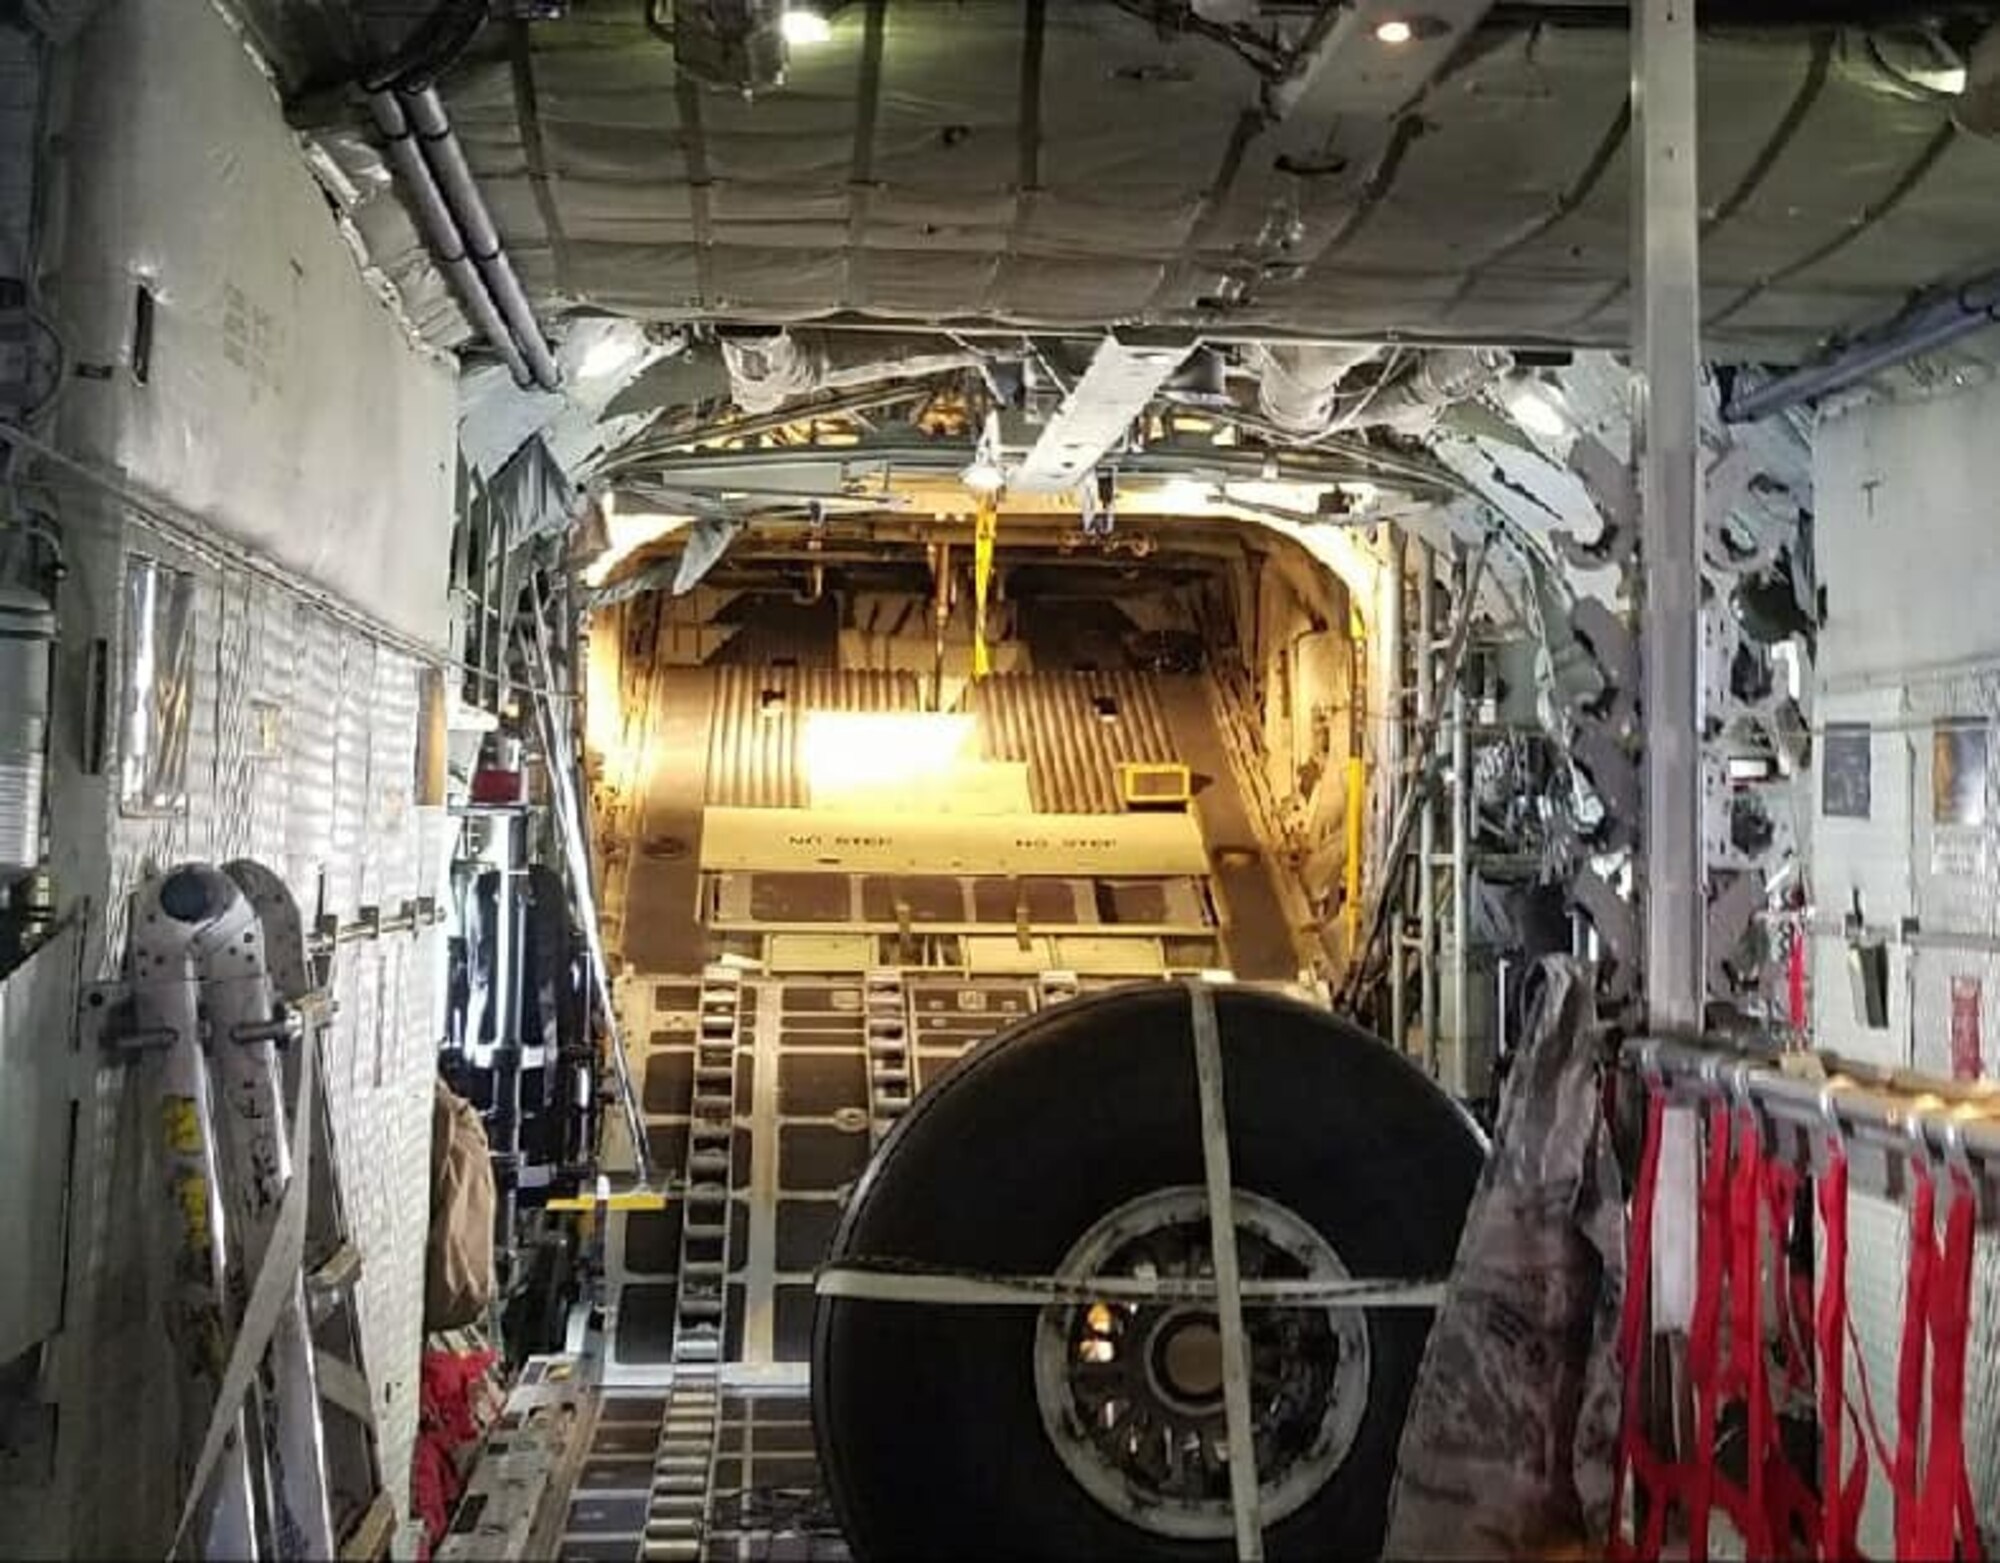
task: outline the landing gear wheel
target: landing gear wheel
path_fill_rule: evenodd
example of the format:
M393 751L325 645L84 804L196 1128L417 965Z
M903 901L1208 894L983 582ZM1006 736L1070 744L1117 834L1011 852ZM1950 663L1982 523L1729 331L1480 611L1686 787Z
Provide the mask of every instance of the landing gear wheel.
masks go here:
M1232 1555L1217 1327L1211 1312L1187 1305L944 1307L823 1298L816 1317L812 1370L816 1433L830 1496L857 1558L939 1557L1222 1559ZM1210 1258L1188 996L1180 987L1148 985L1068 1002L994 1038L921 1098L879 1151L834 1236L829 1262L894 1261L991 1274L1200 1274ZM1390 1048L1326 1014L1265 993L1217 989L1240 1253L1246 1278L1434 1277L1448 1270L1484 1152L1465 1113ZM1271 1558L1374 1556L1379 1550L1398 1437L1431 1317L1421 1310L1247 1309L1267 1550Z

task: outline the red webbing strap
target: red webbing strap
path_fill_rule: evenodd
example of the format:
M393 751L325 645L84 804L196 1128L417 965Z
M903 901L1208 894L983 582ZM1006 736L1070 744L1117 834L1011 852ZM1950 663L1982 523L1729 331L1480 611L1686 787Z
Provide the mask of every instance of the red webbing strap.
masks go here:
M1775 1271L1772 1294L1777 1312L1775 1337L1782 1356L1783 1384L1788 1402L1796 1397L1811 1403L1813 1344L1813 1297L1809 1264L1798 1263L1799 1249L1793 1238L1801 1217L1800 1194L1803 1182L1796 1168L1781 1156L1762 1157L1764 1210L1769 1222ZM1819 1552L1821 1501L1811 1474L1794 1463L1786 1447L1767 1378L1764 1388L1766 1414L1765 1507L1773 1558L1816 1558Z
M1718 1399L1742 1399L1745 1421L1745 1481L1741 1486L1718 1469L1710 1477L1717 1502L1736 1524L1749 1558L1774 1557L1765 1477L1773 1434L1763 1324L1762 1244L1767 1192L1759 1126L1754 1110L1744 1107L1734 1119L1717 1125L1725 1136L1734 1131L1734 1155L1727 1194L1729 1247L1723 1280L1730 1323L1727 1354L1716 1372Z
M1844 1143L1836 1136L1827 1143L1827 1164L1819 1178L1817 1196L1824 1233L1823 1273L1815 1316L1818 1356L1821 1453L1821 1510L1818 1557L1832 1563L1857 1557L1859 1519L1866 1492L1868 1461L1865 1438L1857 1433L1854 1455L1843 1474L1841 1456L1849 1413L1846 1401L1848 1203L1848 1163Z
M1814 1299L1810 1267L1793 1264L1793 1229L1802 1211L1798 1199L1804 1181L1793 1166L1775 1155L1766 1161L1767 1188L1773 1233L1783 1280L1778 1295L1782 1327L1781 1342L1784 1352L1784 1380L1787 1391L1807 1392L1812 1384Z
M1928 1437L1922 1480L1914 1502L1911 1556L1924 1559L1977 1558L1982 1555L1964 1453L1964 1375L1969 1328L1972 1244L1976 1209L1972 1184L1966 1173L1954 1170L1941 1251L1932 1251L1926 1314L1932 1356ZM1921 1233L1927 1248L1933 1239L1927 1224Z
M1927 1165L1919 1157L1909 1163L1912 1188L1903 1329L1899 1358L1897 1396L1897 1446L1890 1475L1895 1497L1895 1544L1897 1558L1916 1558L1921 1501L1919 1460L1926 1354L1930 1325L1930 1287L1934 1261L1935 1188Z
M1809 1478L1791 1460L1780 1434L1771 1381L1773 1345L1781 1355L1786 1387L1803 1392L1810 1390L1810 1282L1793 1260L1792 1236L1800 1177L1781 1157L1766 1154L1758 1112L1746 1104L1736 1113L1729 1201L1730 1253L1725 1280L1730 1323L1727 1358L1720 1375L1721 1400L1742 1402L1744 1422L1744 1479L1741 1485L1717 1470L1713 1482L1717 1500L1734 1521L1750 1558L1813 1556L1818 1547L1820 1501ZM1767 1330L1765 1308L1776 1309Z
M1718 1102L1709 1108L1705 1162L1698 1202L1697 1283L1687 1357L1687 1372L1695 1394L1695 1429L1691 1447L1684 1452L1681 1467L1688 1513L1688 1556L1692 1563L1707 1563L1710 1513L1714 1503L1716 1434L1721 1384L1719 1353L1721 1311L1733 1234L1731 1215L1731 1123L1728 1108Z
M1641 1153L1637 1169L1628 1236L1627 1286L1620 1332L1620 1356L1625 1380L1620 1435L1615 1458L1609 1555L1620 1560L1657 1559L1662 1549L1666 1514L1677 1488L1677 1470L1657 1456L1643 1430L1643 1370L1648 1332L1651 1251L1665 1101L1663 1093L1649 1089ZM1645 1526L1636 1546L1626 1543L1624 1532L1625 1502L1629 1479L1636 1500L1644 1493Z

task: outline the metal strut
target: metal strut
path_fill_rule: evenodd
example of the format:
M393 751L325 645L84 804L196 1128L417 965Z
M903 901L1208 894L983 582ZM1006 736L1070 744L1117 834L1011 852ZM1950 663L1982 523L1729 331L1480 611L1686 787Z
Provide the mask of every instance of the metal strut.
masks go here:
M703 970L693 1073L670 1382L657 1451L642 1556L651 1563L693 1563L700 1558L709 1520L719 1427L735 1112L735 1063L740 1040L741 974L735 967L717 963Z
M537 686L535 698L548 760L548 771L571 888L584 937L588 965L606 1033L606 1045L640 1188L651 1185L652 1169L637 1094L632 1081L619 1025L597 905L585 812L576 787L581 771L573 746L568 713L556 696L556 662L550 642L548 605L538 581L530 581L533 601L532 632L522 636Z

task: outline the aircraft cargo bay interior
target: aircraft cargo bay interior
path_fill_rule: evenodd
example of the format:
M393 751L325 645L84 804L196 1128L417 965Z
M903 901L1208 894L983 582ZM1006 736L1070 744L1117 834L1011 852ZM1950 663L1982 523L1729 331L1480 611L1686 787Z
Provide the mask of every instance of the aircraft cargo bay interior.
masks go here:
M930 1558L1980 1558L2000 1539L2000 1066L1986 1056L1985 982L2000 984L2000 545L2000 4L1912 0L15 0L0 28L0 1558L888 1561Z

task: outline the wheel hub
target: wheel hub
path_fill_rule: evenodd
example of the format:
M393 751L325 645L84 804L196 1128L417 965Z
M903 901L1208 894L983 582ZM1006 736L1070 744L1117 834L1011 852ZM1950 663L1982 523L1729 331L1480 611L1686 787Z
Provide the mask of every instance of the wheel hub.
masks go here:
M1056 1305L1043 1310L1037 1327L1034 1362L1037 1400L1044 1428L1070 1476L1105 1507L1148 1532L1185 1539L1221 1538L1232 1533L1222 1338L1216 1312L1205 1304L1162 1301ZM1310 1500L1346 1459L1367 1404L1369 1353L1364 1315L1352 1309L1250 1307L1245 1312L1260 1502L1265 1524L1278 1522ZM1075 1244L1059 1269L1065 1277L1112 1275L1148 1279L1214 1279L1209 1222L1203 1190L1177 1187L1146 1195L1108 1214ZM1239 1263L1244 1279L1339 1280L1348 1275L1337 1255L1307 1222L1275 1201L1240 1192L1234 1197Z

